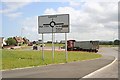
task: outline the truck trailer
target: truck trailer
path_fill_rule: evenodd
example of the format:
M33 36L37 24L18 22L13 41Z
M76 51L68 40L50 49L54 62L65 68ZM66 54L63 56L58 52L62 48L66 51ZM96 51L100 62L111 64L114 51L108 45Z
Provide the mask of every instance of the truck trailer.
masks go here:
M67 50L70 51L83 51L94 52L98 52L99 46L99 41L78 41L72 40L68 40L67 43Z

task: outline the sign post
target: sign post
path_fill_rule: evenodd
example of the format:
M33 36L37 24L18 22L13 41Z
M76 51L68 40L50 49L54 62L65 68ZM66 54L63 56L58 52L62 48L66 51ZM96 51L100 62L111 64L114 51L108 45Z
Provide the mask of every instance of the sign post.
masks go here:
M67 33L65 33L65 54L66 62L68 62L68 58L67 47Z
M54 41L53 43L54 40L53 29L52 27L52 61L54 64Z
M55 21L54 23L53 18L51 22L50 21L50 25L52 28L52 61L54 64L54 40L53 29L55 25Z
M44 62L44 43L43 32L42 35L42 59Z
M43 33L52 33L52 60L54 63L54 51L55 49L54 44L53 40L54 42L54 33L65 33L65 49L66 63L68 61L67 46L67 33L69 33L69 14L61 14L57 15L52 15L38 16L38 33L41 34L42 34L42 42L43 40ZM42 48L42 58L44 61L44 48Z

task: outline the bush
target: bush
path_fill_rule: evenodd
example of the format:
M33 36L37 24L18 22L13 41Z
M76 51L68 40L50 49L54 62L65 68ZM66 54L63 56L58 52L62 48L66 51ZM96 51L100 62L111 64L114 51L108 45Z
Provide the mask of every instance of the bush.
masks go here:
M8 38L6 41L7 45L16 45L17 44L15 39L11 38Z

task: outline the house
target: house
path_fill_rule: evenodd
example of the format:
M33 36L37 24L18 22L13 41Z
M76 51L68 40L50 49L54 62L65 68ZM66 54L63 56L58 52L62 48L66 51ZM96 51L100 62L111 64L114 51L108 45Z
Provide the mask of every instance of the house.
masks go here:
M3 37L0 37L0 50L3 46Z
M4 44L5 46L6 44L4 37L0 37L0 48L3 48Z
M27 38L23 38L24 41L23 44L29 44L30 42Z
M3 36L3 46L7 45L6 41L5 43L5 38Z
M17 44L15 45L20 45L24 43L25 43L25 42L22 37L16 37L18 36L12 38L15 39Z

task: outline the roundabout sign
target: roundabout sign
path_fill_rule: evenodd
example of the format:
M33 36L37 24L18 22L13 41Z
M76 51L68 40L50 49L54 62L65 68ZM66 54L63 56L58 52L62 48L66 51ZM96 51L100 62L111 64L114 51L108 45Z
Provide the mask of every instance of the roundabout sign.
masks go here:
M42 45L44 44L43 34L48 33L52 33L52 59L54 63L54 48L55 50L54 45L54 41L53 43L54 40L53 33L65 33L65 55L66 63L68 61L67 46L67 33L69 33L69 14L61 14L57 15L50 15L38 16L38 33L41 34L42 34ZM42 55L42 60L44 60L44 46L42 46Z
M58 15L50 15L38 16L38 32L39 34L44 33L52 33L52 27L53 29L53 33L69 33L69 14L62 14Z

